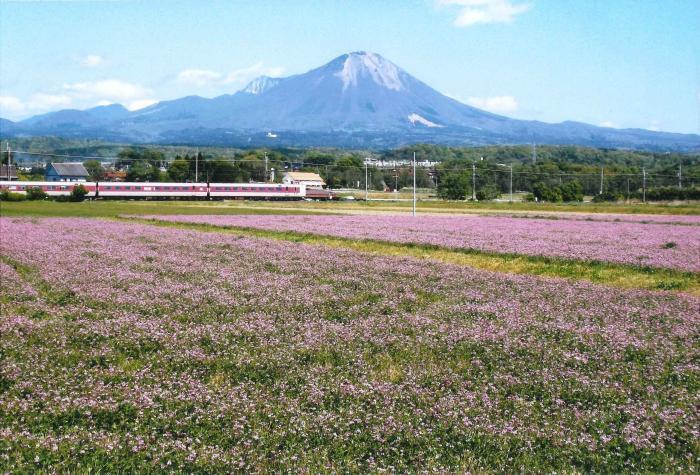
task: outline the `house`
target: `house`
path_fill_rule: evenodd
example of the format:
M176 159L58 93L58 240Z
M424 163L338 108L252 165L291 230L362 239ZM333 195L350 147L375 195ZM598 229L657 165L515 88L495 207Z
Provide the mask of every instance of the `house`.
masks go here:
M283 178L283 183L287 185L305 185L309 188L323 188L326 184L322 177L316 173L304 172L286 172Z
M103 181L122 182L126 180L127 173L125 171L109 169L105 171L103 177Z
M81 182L87 181L89 174L85 167L80 163L52 163L47 166L45 174L45 181Z
M15 165L10 165L8 171L8 165L0 165L0 181L9 181L18 180L17 171Z

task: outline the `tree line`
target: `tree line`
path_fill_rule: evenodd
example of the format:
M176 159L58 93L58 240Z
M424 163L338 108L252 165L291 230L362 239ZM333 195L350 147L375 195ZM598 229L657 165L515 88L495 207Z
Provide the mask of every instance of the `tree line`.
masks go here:
M512 166L512 191L529 193L532 199L551 201L575 201L586 195L612 199L631 197L653 190L667 190L657 195L684 199L688 192L672 191L696 188L700 185L700 154L665 153L569 146L529 146L450 147L427 144L419 144L383 151L353 151L337 149L253 149L243 150L203 148L201 152L191 153L184 147L121 147L113 164L114 169L124 172L128 181L223 182L280 181L287 170L317 172L331 188L351 188L375 190L397 190L413 187L413 170L410 164L415 151L419 161L438 162L432 167L416 169L416 183L419 188L432 189L436 195L448 199L492 199L511 190L510 170ZM105 172L100 160L92 159L84 162L93 179L103 180ZM367 157L386 162L405 162L393 167L364 166ZM31 172L39 176L43 169L38 168ZM81 147L99 147L93 144L80 144Z

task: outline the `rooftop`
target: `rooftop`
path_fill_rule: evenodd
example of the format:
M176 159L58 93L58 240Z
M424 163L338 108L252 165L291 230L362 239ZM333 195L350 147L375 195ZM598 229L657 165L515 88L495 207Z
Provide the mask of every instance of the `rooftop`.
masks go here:
M62 176L77 176L88 177L89 174L85 167L80 163L53 163L49 166L52 166L56 172L58 174Z

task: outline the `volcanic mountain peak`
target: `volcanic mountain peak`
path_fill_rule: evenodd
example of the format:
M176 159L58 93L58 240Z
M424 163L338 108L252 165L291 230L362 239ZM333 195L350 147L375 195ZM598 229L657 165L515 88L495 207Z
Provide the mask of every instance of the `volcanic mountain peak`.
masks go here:
M343 68L334 75L342 81L344 91L349 87L358 87L358 80L369 77L377 84L391 90L400 91L405 87L401 78L402 70L392 63L381 56L375 53L361 51L351 53L344 55Z
M65 110L34 117L17 123L0 120L0 132L7 136L50 135L120 141L214 144L243 146L268 145L273 135L277 146L340 146L381 148L420 142L466 145L507 143L544 143L634 148L654 150L700 150L700 136L654 132L635 129L618 130L571 122L556 124L512 119L466 105L445 96L376 53L359 51L341 55L316 69L284 78L258 77L237 93L210 98L191 96L161 102L140 110L131 112L118 105L90 109L85 111Z

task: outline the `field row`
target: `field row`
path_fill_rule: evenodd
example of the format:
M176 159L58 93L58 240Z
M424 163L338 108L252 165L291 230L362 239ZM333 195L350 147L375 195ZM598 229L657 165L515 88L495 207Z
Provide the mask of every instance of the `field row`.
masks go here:
M700 299L688 295L614 289L590 284L494 273L457 266L280 241L130 223L81 219L0 219L3 232L0 338L0 466L9 472L54 469L213 471L355 471L474 470L697 471L700 419L698 415Z
M403 243L425 244L449 248L468 249L498 253L508 253L589 261L609 262L637 266L646 266L700 272L700 230L695 226L625 222L589 221L481 216L458 217L408 216L254 216L213 215L205 216L163 215L140 217L182 223L199 223L227 227L237 227L316 234L355 239L367 239Z

